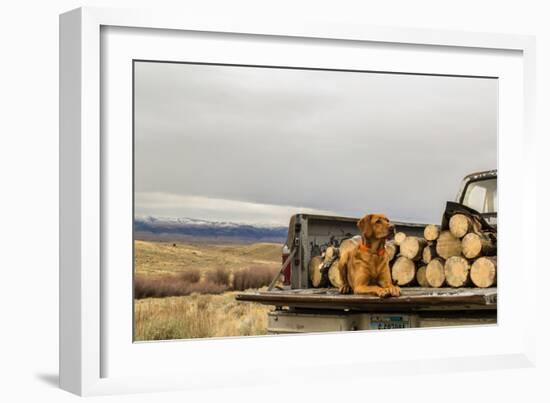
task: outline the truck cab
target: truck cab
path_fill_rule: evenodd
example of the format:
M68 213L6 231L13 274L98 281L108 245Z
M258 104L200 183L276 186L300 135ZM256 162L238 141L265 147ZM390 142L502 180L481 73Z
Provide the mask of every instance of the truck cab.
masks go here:
M497 184L497 170L492 170L469 174L463 180L456 198L456 202L477 211L488 223L496 228L497 224L498 199Z
M295 214L290 219L287 242L283 250L283 265L279 274L267 290L239 293L236 300L254 302L274 306L274 310L268 314L268 334L332 331L363 330L481 324L496 324L496 306L497 292L496 287L483 289L469 288L439 288L403 287L401 297L380 298L368 295L342 295L334 288L313 288L309 279L308 266L310 259L321 254L329 246L338 246L342 240L359 234L356 224L359 218L301 214ZM445 226L448 210L463 208L480 215L486 223L496 230L497 220L497 170L469 174L463 178L455 202L448 202L441 224ZM415 223L393 222L397 231L413 236L422 237L425 224ZM284 278L283 287L274 288L274 284L280 277Z

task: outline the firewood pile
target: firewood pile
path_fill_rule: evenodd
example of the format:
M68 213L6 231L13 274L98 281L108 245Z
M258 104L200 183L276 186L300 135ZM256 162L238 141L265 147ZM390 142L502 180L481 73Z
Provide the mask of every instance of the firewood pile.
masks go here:
M402 232L396 233L393 240L387 241L385 246L390 265L393 282L400 287L414 286L438 288L443 287L472 287L485 288L495 286L497 279L497 232L475 214L456 211L449 214L448 219L443 221L444 227L429 224L424 228L423 237L409 236ZM338 257L337 248L331 246L320 256L313 257L309 263L309 277L312 287L341 287L342 283L338 266ZM360 242L360 237L356 236L343 242ZM327 274L322 275L324 266Z
M394 252L395 256L390 262L392 276L394 283L400 286L443 287L473 287L486 288L496 285L497 269L497 236L496 231L487 231L476 217L463 213L454 213L448 221L448 228L444 229L434 225L427 225L424 230L424 237L407 236L402 233L397 233L390 247Z

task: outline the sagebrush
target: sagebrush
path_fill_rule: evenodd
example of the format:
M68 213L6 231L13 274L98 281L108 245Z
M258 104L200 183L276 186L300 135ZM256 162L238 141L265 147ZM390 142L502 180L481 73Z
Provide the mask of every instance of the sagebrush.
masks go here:
M183 296L190 295L194 293L201 294L218 294L228 291L243 291L249 289L260 288L269 285L279 269L262 265L254 267L249 267L232 272L223 268L207 271L203 277L198 270L191 270L174 275L136 275L134 283L134 298L138 299L149 298L158 298L174 296Z

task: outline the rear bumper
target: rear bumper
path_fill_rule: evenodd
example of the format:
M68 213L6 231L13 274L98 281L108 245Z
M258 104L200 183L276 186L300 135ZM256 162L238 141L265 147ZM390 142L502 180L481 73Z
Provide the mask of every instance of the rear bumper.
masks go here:
M268 334L287 334L348 331L379 330L401 328L413 328L472 325L488 325L497 323L496 311L483 310L479 311L464 311L404 313L370 313L335 311L329 312L317 312L294 310L276 310L268 313L268 325L267 330Z

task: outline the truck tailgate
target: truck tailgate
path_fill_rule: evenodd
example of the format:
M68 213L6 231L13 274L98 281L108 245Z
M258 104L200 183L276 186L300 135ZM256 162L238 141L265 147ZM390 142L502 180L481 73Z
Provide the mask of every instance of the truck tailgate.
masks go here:
M335 289L303 289L244 292L237 295L236 299L240 301L247 301L282 307L349 310L368 311L406 312L432 310L496 310L497 298L497 287L483 289L479 288L432 288L409 287L401 289L403 294L399 297L381 298L369 295L342 295Z

